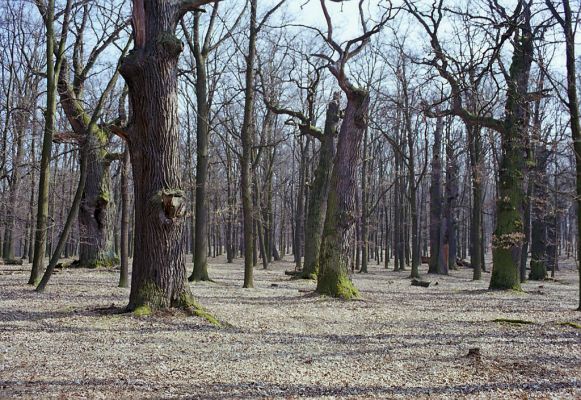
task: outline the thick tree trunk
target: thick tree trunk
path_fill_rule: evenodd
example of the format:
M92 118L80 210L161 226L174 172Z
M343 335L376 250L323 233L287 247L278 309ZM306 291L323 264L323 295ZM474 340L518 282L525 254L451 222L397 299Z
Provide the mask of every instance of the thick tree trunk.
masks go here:
M340 98L338 92L328 106L324 131L319 152L319 159L317 167L315 171L315 178L310 193L306 225L305 234L305 247L304 264L302 278L311 278L319 272L319 256L327 206L327 201L329 192L329 188L335 154L335 145L339 121L340 103Z
M502 159L499 169L499 180L496 217L496 226L493 243L493 268L490 285L490 289L520 289L519 272L520 254L524 237L523 228L523 173L527 156L525 137L529 119L529 108L525 97L528 92L528 84L533 53L533 39L530 24L530 10L526 6L525 11L525 21L516 34L514 51L509 76L503 135L502 136Z
M355 215L355 196L360 147L364 133L367 128L367 116L369 104L369 93L363 90L351 87L346 93L348 101L340 131L336 156L330 186L325 223L320 255L320 269L317 285L317 292L335 297L348 298L358 296L358 292L350 280L348 274L348 270L351 263L354 243Z
M191 294L186 278L184 247L184 232L186 208L185 194L182 190L179 151L177 78L177 62L184 45L174 34L177 23L183 13L180 3L172 1L148 1L146 8L142 0L133 0L135 48L122 62L120 72L127 82L133 113L128 131L128 142L131 158L134 182L135 220L134 252L131 290L128 310L134 310L141 307L148 308L186 307L191 305Z
M119 263L114 251L113 234L113 199L111 191L111 182L109 170L110 162L106 158L106 152L104 148L108 139L91 133L87 133L83 145L88 148L80 153L86 155L87 177L78 217L80 234L80 246L79 263L81 267L93 268L98 267L110 267Z

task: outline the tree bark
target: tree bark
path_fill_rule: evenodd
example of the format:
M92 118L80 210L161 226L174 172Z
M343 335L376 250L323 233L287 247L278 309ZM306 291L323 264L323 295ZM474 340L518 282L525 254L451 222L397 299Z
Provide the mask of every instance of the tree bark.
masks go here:
M135 221L134 252L131 289L128 310L141 308L154 309L173 307L188 307L192 305L191 294L186 278L184 247L184 232L186 208L186 199L182 188L179 155L177 76L177 62L184 45L174 34L178 22L185 12L209 1L186 2L150 0L145 8L143 0L133 0L133 11L134 49L123 59L120 70L128 85L130 103L133 111L127 133L134 180Z
M252 183L251 172L253 136L252 126L254 95L254 90L253 86L255 73L254 68L256 53L257 25L257 0L250 0L250 32L248 46L248 53L246 57L245 86L245 98L243 124L241 130L242 147L241 168L241 191L243 215L244 265L244 288L253 288L253 259L254 241L253 228L254 222L251 185Z
M207 189L208 167L209 129L210 108L208 102L207 75L206 67L207 49L201 49L200 42L200 13L195 13L194 18L194 55L196 67L196 80L195 84L197 107L197 126L196 130L197 144L196 155L197 155L196 174L195 228L193 271L189 278L190 281L209 281L207 260L208 256L208 198Z
M441 156L441 139L443 127L442 117L438 117L436 121L436 127L434 133L434 141L432 155L432 167L430 193L430 256L428 273L439 273L440 269L440 260L441 242L440 238L441 232L442 206L442 200L441 177L442 173Z
M316 291L320 294L324 294L347 299L358 296L358 292L350 280L347 273L352 261L352 251L354 244L355 214L355 196L357 176L357 167L360 156L360 146L367 124L369 101L369 94L365 91L351 86L344 89L348 100L344 118L340 130L336 156L330 186L325 223L320 252L320 269Z
M317 275L319 270L319 256L327 206L327 201L329 193L329 188L336 148L335 145L339 121L340 105L340 96L337 92L331 101L328 105L324 131L319 152L319 159L315 174L315 178L310 193L308 210L305 233L305 249L304 264L302 278L310 278Z
M490 285L490 289L520 289L519 272L520 254L524 236L523 229L523 173L527 156L525 137L529 119L529 108L525 97L528 91L528 85L533 53L533 37L530 25L530 7L525 6L524 21L521 27L515 32L515 45L509 75L507 97L502 139L502 159L499 169L499 180L495 234L493 240L493 268Z

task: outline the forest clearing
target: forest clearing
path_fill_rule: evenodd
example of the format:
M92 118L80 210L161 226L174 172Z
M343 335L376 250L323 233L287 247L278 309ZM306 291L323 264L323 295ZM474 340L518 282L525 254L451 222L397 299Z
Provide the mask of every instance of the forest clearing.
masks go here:
M116 287L118 271L79 269L66 269L56 275L50 288L40 295L24 285L22 267L1 266L0 299L0 398L127 398L268 399L467 398L572 399L581 397L581 319L575 309L576 293L576 271L563 261L556 281L523 283L523 292L487 291L485 281L471 281L471 269L459 269L447 277L422 274L422 278L433 283L427 288L409 286L408 271L393 272L371 264L369 274L355 274L352 278L361 291L361 301L344 301L313 295L314 281L289 279L283 271L294 266L289 262L275 262L267 270L255 269L255 290L241 289L242 273L241 263L227 264L222 257L211 261L209 270L217 283L193 283L193 292L208 311L229 325L219 328L200 318L188 316L179 311L169 311L146 317L114 313L125 306L129 289ZM480 356L467 356L471 348L479 348ZM513 320L524 323L496 322L500 319Z
M0 0L0 398L130 398L263 399L581 398L581 121L579 101L581 1L561 0Z

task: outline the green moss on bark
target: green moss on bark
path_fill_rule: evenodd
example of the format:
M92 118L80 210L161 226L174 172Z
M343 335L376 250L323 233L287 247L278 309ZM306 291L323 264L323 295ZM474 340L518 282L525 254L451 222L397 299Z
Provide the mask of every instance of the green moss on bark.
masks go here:
M347 300L352 299L359 298L360 296L359 292L347 275L343 274L337 274L331 271L330 272L318 277L319 279L317 285L317 292L320 294L326 295Z
M144 317L149 316L152 314L152 310L150 306L148 305L142 305L134 309L133 314L137 317Z
M217 318L205 309L190 295L184 293L175 304L176 307L185 309L189 312L194 315L202 318L206 320L213 325L218 327L222 327L223 325Z
M501 248L499 247L494 249L493 254L493 272L489 288L493 290L521 290L520 282L517 268L515 266L515 262L512 254L513 250L510 248Z

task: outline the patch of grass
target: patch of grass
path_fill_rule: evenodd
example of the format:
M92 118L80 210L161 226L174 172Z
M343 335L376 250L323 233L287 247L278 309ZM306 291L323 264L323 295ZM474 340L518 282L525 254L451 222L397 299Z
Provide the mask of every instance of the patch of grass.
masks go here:
M514 324L519 325L523 325L534 324L534 322L525 320L517 319L497 318L498 319L494 319L493 322L502 323Z
M573 322L567 321L565 322L559 322L558 325L571 327L577 329L581 329L581 324Z

